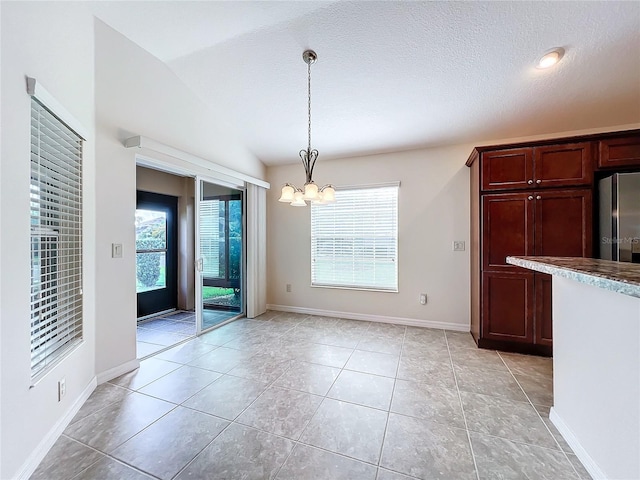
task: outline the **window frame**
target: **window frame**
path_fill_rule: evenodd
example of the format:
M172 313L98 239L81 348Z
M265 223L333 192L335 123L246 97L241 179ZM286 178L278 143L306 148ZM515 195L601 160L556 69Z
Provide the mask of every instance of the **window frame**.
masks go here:
M341 192L361 191L385 188L396 188L395 205L395 236L393 246L395 250L394 267L394 276L395 284L393 287L385 288L378 286L333 284L314 282L314 227L313 212L315 208L327 208L327 205L311 205L310 220L310 232L311 260L310 269L311 279L310 286L313 288L323 288L347 290L364 291L387 293L399 293L399 272L398 261L399 253L398 249L399 213L400 181L395 182L390 182L373 184L351 185L336 187L336 203L340 202L339 197Z
M43 122L56 121L50 126L64 128L59 138L56 131L46 137L51 141L48 146L67 135L72 143L77 141L77 152L64 151L66 144L61 143L48 160L42 156L40 144L30 146L30 264L31 268L30 333L29 337L31 386L34 386L73 351L84 342L84 301L83 296L85 272L84 255L84 168L87 134L82 125L34 78L27 77L27 92L30 97L30 128L39 133L48 128ZM52 257L54 262L46 262L45 267L50 267L52 287L46 297L41 294L43 261L50 257L40 255L44 252ZM42 162L56 166L58 171L46 166L47 173L58 179L55 183L46 183L52 188L44 194L34 196L34 191L42 191ZM41 305L50 299L54 311L48 319L34 322L34 315L40 313ZM56 220L57 225L47 225L46 217L51 213L68 217ZM52 326L46 324L44 333L39 339L33 335L40 323L51 321ZM67 187L62 185L67 181L75 193L65 199L59 194ZM50 119L39 118L34 125L34 110L40 111ZM51 198L60 199L57 208L49 205L42 211L43 206L50 202ZM72 311L65 319L58 309ZM76 168L62 176L59 169ZM70 237L68 233L60 233L61 229L77 232ZM34 266L34 258L38 259L38 269L36 274ZM60 160L61 157L73 158L74 162ZM51 243L50 247L41 248L43 242ZM51 333L60 328L61 334ZM70 250L69 260L64 259ZM67 213L73 208L74 215ZM67 285L72 290L63 290ZM29 138L34 139L32 131Z

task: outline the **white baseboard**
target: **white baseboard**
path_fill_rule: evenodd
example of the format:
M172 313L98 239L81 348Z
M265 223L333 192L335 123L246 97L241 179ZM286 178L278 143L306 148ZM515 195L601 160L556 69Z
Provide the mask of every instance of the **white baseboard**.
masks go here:
M92 379L62 418L59 419L50 431L46 434L18 472L16 478L20 480L27 480L33 473L74 417L97 386L97 381L95 376Z
M555 409L552 407L549 414L549 418L566 441L590 475L594 480L606 479L605 475L596 463L582 446L571 430L557 413Z
M282 305L267 304L267 309L272 310L286 312L348 319L404 325L421 327L442 329L456 331L468 332L471 328L467 325L453 324L452 323L408 318L346 312L334 311Z
M97 383L100 384L104 383L119 376L139 368L140 363L138 359L135 359L100 373L97 376Z

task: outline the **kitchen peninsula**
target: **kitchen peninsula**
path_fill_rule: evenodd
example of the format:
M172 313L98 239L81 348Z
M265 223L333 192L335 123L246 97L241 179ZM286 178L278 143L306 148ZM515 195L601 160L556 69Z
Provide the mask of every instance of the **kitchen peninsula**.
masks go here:
M594 478L621 479L640 479L640 265L636 264L586 258L552 257L506 257L509 264L552 275L554 400L550 418L587 469Z

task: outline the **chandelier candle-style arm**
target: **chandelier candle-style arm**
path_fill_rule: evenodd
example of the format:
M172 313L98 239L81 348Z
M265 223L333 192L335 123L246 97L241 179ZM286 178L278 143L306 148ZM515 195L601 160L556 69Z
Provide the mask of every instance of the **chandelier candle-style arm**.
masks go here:
M328 184L319 189L313 180L313 172L318 156L318 150L311 148L311 65L316 62L317 56L315 52L311 50L306 50L303 54L303 59L308 66L308 148L300 150L299 155L301 159L305 170L306 178L303 190L288 182L282 187L281 194L279 201L289 203L293 206L307 206L306 201L322 204L331 203L335 202L335 190L333 186Z

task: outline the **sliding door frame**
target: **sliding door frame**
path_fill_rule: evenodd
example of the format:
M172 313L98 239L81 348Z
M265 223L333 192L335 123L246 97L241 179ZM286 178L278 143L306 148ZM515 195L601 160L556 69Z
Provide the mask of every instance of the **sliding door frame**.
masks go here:
M247 296L246 292L247 284L246 278L247 260L247 203L246 199L247 193L247 189L244 184L240 185L224 181L211 177L200 175L196 175L195 180L195 203L194 207L195 221L195 266L194 270L195 276L195 289L196 329L196 336L226 324L237 319L237 318L247 314ZM238 314L225 321L203 329L203 313L204 309L203 300L203 279L201 274L203 266L200 254L201 243L200 242L200 204L202 197L202 183L204 182L241 191L242 205L242 244L240 288L241 292L241 310Z
M200 164L189 161L190 156L179 152L181 156L174 156L162 154L151 156L149 154L135 153L135 165L153 169L193 179L197 188L199 178L209 182L244 190L244 197L243 208L245 233L243 240L245 252L245 261L243 266L245 315L249 318L253 318L266 311L266 252L264 252L266 236L266 191L271 187L268 182L258 182L254 183L230 176L223 173L217 173L204 175ZM194 229L196 228L197 216L195 210L195 197L194 199ZM195 249L194 258L199 251ZM199 297L196 293L195 304ZM251 252L247 250L248 246L252 248Z

